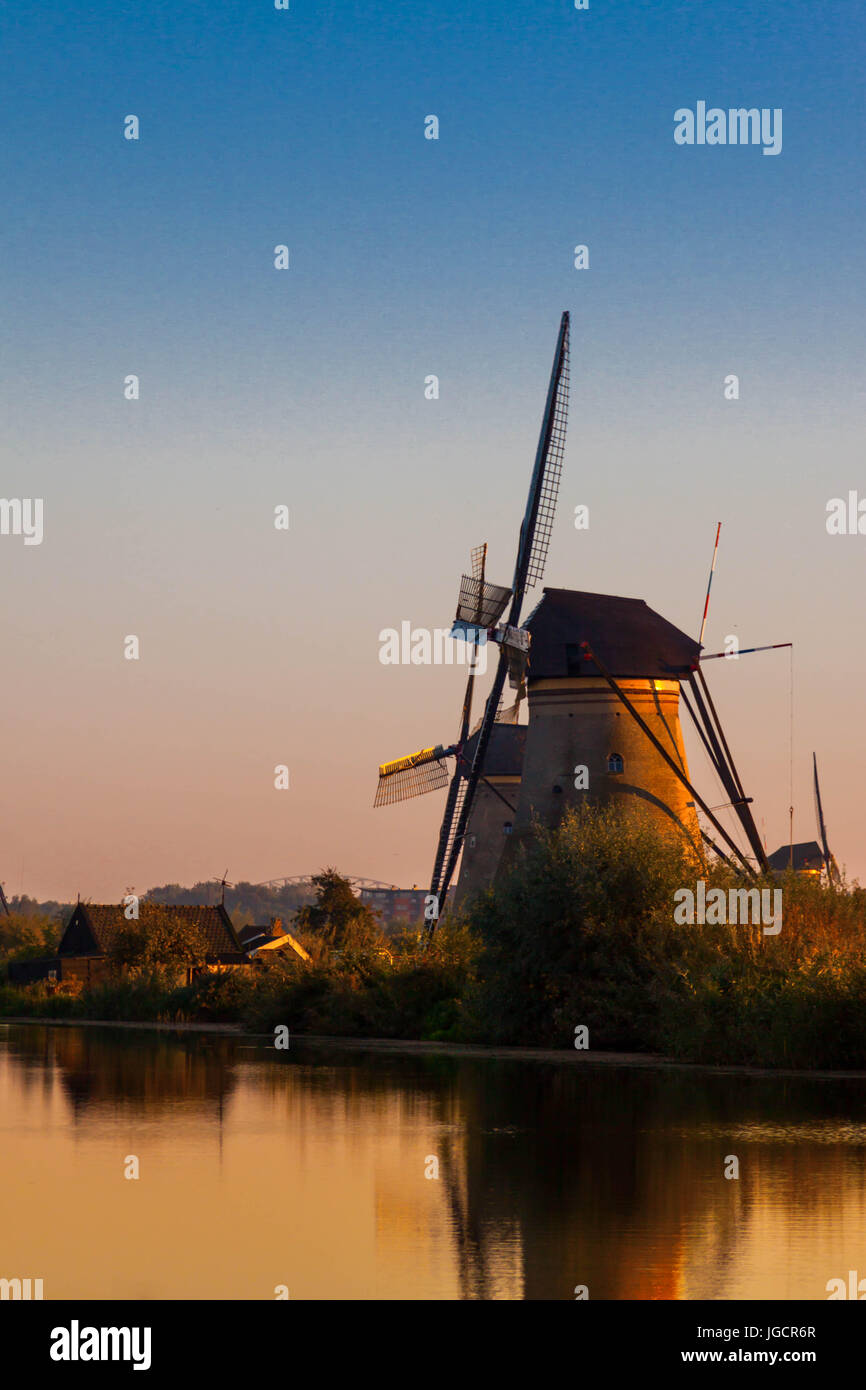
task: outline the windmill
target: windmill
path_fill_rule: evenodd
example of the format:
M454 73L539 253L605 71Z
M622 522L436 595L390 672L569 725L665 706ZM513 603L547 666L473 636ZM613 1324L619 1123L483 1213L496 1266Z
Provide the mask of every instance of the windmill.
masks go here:
M813 751L813 765L814 789L816 813L821 840L821 847L829 883L836 884L840 881L839 871L834 857L829 848L820 792L816 755Z
M480 723L471 738L474 744L470 763L467 751L475 670L471 663L457 744L439 745L380 766L375 806L420 795L447 784L449 776L446 758L456 757L438 840L429 894L428 932L432 934L457 866L480 781L484 781L491 791L505 800L494 784L484 778L485 764L496 720L516 724L517 707L524 693L530 638L519 622L526 588L542 579L553 525L564 453L569 387L569 313L564 311L561 321L526 507L521 525L513 581L510 589L488 584L484 576L485 546L480 566L473 564L473 577L463 576L453 633L477 644L482 633L500 646L497 668ZM507 713L499 709L507 677L518 698ZM507 622L496 625L508 607Z
M227 867L222 877L213 876L210 881L220 886L221 890L220 906L225 906L225 890L227 886L233 888L237 887L227 879L228 870Z
M816 756L813 751L813 768L816 815L821 841L793 843L794 805L789 806L791 829L788 843L767 856L750 809L752 798L745 795L702 671L696 662L689 678L697 711L692 710L684 690L683 699L718 776L731 800L725 804L736 812L755 853L758 864L764 873L794 871L819 876L822 860L831 884L840 882L838 867L829 849L819 788ZM715 571L721 526L718 522L699 641L703 642L713 576ZM736 656L787 648L793 652L793 643L786 642L737 649ZM732 652L700 653L700 662L730 657ZM791 746L793 751L793 722L791 728ZM793 699L793 665L791 675ZM707 704L702 700L700 686Z

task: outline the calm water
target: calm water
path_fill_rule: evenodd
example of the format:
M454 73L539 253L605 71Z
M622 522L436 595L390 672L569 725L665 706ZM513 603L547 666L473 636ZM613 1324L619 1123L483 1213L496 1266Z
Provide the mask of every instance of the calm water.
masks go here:
M0 1277L43 1277L45 1298L153 1298L270 1299L282 1284L294 1299L449 1298L572 1299L575 1285L587 1284L591 1298L825 1298L828 1278L866 1275L866 1083L720 1076L447 1057L409 1057L296 1045L286 1055L234 1038L0 1025ZM722 1176L729 1153L739 1156L740 1180ZM139 1159L139 1180L123 1177L129 1155ZM431 1157L438 1159L438 1178L424 1177Z

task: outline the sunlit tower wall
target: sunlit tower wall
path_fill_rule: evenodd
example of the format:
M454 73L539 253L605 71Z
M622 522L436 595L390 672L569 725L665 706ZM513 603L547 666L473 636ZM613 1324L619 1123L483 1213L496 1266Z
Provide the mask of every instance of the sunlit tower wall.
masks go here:
M485 759L484 780L479 782L464 840L459 877L454 897L454 908L458 909L492 884L507 840L513 831L527 731L526 727L515 724L498 723L494 725ZM471 766L477 733L467 743L464 756Z
M513 831L501 863L504 868L531 832L533 817L546 827L556 827L569 807L618 799L647 807L663 826L683 832L698 847L700 835L695 809L688 791L587 656L582 643L595 654L687 779L689 775L679 716L680 684L699 657L700 645L639 600L546 587L543 598L526 623L531 636L528 687L529 718L522 775Z

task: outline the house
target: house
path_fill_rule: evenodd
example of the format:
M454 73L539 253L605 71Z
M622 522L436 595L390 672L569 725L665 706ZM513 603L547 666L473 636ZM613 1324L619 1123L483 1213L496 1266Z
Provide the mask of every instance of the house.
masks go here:
M288 953L293 952L303 960L309 962L311 958L303 946L285 927L281 918L272 918L268 927L251 925L240 929L237 934L248 959L256 959L262 951L269 953L282 951Z
M362 903L380 915L383 929L387 931L401 924L412 926L421 925L423 921L428 890L415 888L411 889L391 888L361 888L359 896Z
M53 958L9 963L9 978L11 983L24 984L47 978L65 984L91 985L105 979L111 971L111 953L118 936L131 926L123 904L95 904L78 902ZM146 899L141 902L142 917L139 923L143 928L163 922L187 924L205 936L207 951L204 970L221 971L246 964L249 958L224 906L186 905L176 906L150 903ZM191 967L181 967L188 983L200 971Z
M824 856L821 848L816 841L796 843L792 845L784 845L768 856L768 862L774 873L781 874L792 868L795 872L819 877L824 867Z

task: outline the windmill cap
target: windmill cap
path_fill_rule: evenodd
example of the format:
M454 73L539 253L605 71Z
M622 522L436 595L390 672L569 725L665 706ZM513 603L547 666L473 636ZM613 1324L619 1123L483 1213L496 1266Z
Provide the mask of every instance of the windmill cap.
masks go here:
M679 679L693 669L699 657L701 646L639 599L545 587L543 596L525 624L531 635L529 680L583 676L598 677L598 669L582 648L585 643L613 677L634 678Z

